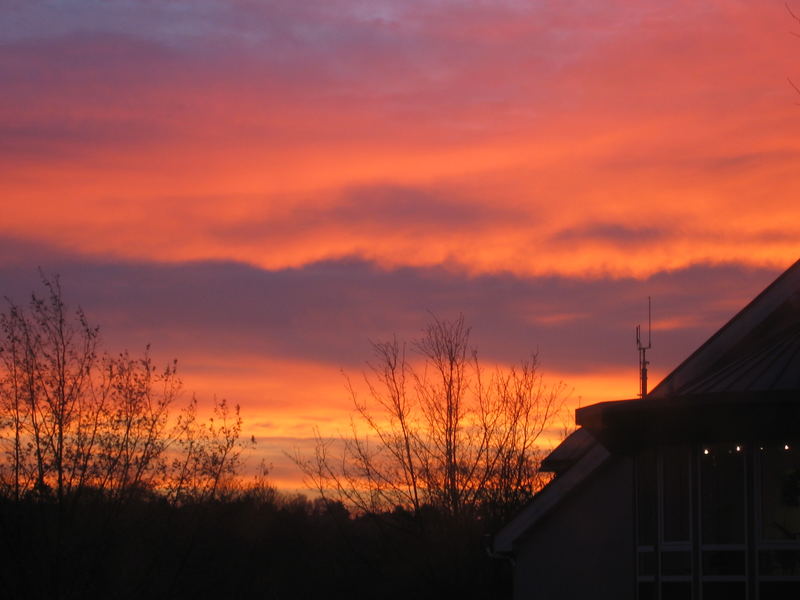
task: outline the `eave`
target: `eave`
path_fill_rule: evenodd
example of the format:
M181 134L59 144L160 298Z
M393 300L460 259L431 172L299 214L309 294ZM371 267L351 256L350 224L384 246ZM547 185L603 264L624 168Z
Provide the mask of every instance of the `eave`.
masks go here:
M675 443L691 441L734 441L779 439L800 436L800 391L764 391L760 392L735 392L626 400L600 403L578 409L576 413L576 422L587 429L612 452L630 452L645 445L661 443Z

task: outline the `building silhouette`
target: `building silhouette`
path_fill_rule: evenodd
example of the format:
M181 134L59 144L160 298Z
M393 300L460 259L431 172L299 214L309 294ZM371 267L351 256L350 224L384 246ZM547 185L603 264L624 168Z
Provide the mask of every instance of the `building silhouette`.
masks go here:
M577 429L546 458L542 468L555 474L553 480L494 538L494 550L514 559L514 598L549 599L598 598L653 600L764 600L800 598L800 264L799 260L674 370L643 398L600 403L576 410Z

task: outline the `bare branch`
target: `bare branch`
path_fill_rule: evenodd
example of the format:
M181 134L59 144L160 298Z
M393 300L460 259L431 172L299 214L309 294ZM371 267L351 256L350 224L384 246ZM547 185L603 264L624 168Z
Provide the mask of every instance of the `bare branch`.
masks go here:
M363 512L389 510L397 506L417 512L424 506L432 506L455 517L482 514L500 519L529 498L546 480L538 470L542 454L540 445L546 432L554 431L566 396L563 385L546 386L537 368L537 355L515 367L485 372L469 342L470 331L462 315L450 322L433 315L421 338L411 344L416 361L407 361L404 344L395 339L373 344L374 360L363 375L364 401L350 378L345 375L345 383L355 408L350 432L336 443L341 451L333 457L331 441L319 438L314 459L293 458L317 490L335 494L338 499Z

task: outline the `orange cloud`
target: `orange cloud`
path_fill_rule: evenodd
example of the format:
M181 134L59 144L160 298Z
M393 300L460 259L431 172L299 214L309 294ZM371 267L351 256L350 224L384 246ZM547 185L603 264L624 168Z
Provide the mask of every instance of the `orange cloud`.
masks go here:
M288 63L309 68L307 75L240 47L213 57L130 35L67 36L43 43L28 41L8 44L2 66L12 76L2 113L17 145L4 152L4 235L46 242L86 255L157 261L234 260L274 269L352 255L390 267L451 264L475 274L508 271L525 275L638 276L703 262L732 261L775 268L799 251L796 202L797 110L785 80L793 47L786 19L762 8L726 2L703 10L687 8L681 18L657 4L645 9L622 2L582 18L549 5L542 13L469 7L446 14L424 4L395 16L402 25L393 33L358 19L340 22L326 12L281 13L285 19L318 19L323 31L344 27L368 35L358 43L379 48L365 57L346 44L335 47L347 64L343 71L317 48L287 42ZM381 188L408 189L429 199L409 218L387 211ZM439 207L481 208L481 221L453 223ZM589 230L597 222L611 225L605 236L573 236L570 244L559 243L564 231ZM239 239L219 232L255 223L264 230ZM372 222L353 219L352 194L365 212L377 203ZM415 40L436 50L429 55L399 53ZM456 53L472 44L486 52L468 63ZM503 68L513 44L520 56ZM654 231L631 242L628 232ZM328 218L308 223L314 213Z

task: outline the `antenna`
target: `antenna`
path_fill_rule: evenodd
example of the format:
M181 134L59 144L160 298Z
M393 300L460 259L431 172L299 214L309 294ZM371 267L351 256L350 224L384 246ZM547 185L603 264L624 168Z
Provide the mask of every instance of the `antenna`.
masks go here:
M639 356L640 390L639 394L641 398L645 398L647 394L647 369L649 362L646 358L646 351L652 348L651 333L651 297L648 295L648 335L647 346L643 345L641 337L641 325L636 325L636 340Z

